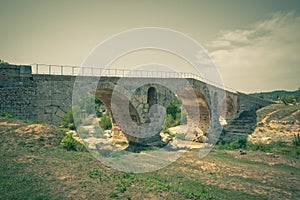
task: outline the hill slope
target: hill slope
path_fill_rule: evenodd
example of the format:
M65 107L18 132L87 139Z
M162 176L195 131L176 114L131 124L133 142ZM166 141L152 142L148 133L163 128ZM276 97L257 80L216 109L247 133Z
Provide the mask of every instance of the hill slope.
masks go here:
M262 99L272 100L277 101L275 100L281 99L279 98L285 95L292 96L294 96L300 98L300 90L291 91L281 90L277 90L275 91L267 92L263 92L248 94L255 97L263 98Z
M300 134L300 104L296 105L272 104L261 109L257 111L257 124L255 129L253 133L248 137L248 141L252 143L256 143L269 144L273 142L281 142L291 144L296 134Z

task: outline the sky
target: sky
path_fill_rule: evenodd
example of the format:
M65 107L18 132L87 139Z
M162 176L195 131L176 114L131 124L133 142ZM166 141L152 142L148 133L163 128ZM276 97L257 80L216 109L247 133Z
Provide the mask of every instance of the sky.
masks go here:
M175 30L183 33L194 39L205 48L215 64L225 85L236 90L247 93L283 89L296 91L300 86L300 1L296 0L166 0L110 0L105 1L87 0L0 0L0 59L14 64L27 64L40 63L66 65L81 65L93 49L100 43L111 36L130 29L146 27L161 27ZM164 52L154 52L149 50L142 52L134 52L117 60L114 65L132 66L150 62L162 62L186 69L184 60Z

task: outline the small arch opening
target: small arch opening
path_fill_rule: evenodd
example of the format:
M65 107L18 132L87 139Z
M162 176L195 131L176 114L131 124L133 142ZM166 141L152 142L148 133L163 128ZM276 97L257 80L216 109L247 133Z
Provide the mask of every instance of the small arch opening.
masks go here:
M149 106L150 109L151 107L151 106L157 103L157 93L155 88L154 87L150 87L148 90L147 97L147 102Z

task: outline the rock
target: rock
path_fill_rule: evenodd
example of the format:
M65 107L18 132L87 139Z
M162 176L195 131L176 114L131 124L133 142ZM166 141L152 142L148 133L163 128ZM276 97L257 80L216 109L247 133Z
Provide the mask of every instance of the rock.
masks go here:
M112 137L111 132L111 130L106 130L105 129L104 134L107 138L111 138Z
M164 143L167 143L172 140L172 138L169 134L165 133L163 133L161 134L162 140Z
M202 143L206 141L207 139L203 132L202 131L198 126L197 128L195 128L194 132L193 132L195 136L194 140L192 141L198 142L202 142Z
M271 137L262 137L261 139L261 143L265 144L269 144L271 141Z
M241 155L246 155L247 154L246 151L240 150L239 153Z
M274 158L275 158L279 157L273 153L266 153L266 156Z

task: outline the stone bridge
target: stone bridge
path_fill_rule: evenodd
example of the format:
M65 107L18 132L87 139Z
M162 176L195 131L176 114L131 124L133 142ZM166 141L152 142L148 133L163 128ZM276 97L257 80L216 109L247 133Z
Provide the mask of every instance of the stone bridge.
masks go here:
M76 91L74 95L73 88L81 87L88 93L93 94L104 103L110 114L113 124L112 133L117 137L124 135L130 141L146 144L160 140L159 129L163 123L165 110L172 98L177 97L181 100L183 107L187 113L188 122L192 122L205 133L213 130L213 127L220 127L220 121L226 121L226 126L224 123L222 140L230 141L247 136L255 128L256 122L256 110L271 103L267 101L238 92L221 89L215 86L194 78L168 77L170 78L148 77L131 77L129 78L110 75L100 77L90 76L77 77L72 75L56 75L42 74L38 72L38 67L32 74L32 66L21 66L2 64L0 68L0 111L13 113L18 118L30 120L35 119L39 119L39 121L57 125L72 106L72 98L76 100ZM150 138L146 133L145 138L135 134L143 134L137 129L146 124L149 129L142 129L153 133ZM95 82L96 86L90 87ZM63 68L61 68L61 74L63 74ZM115 112L114 113L114 109L119 109Z

